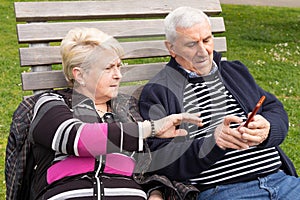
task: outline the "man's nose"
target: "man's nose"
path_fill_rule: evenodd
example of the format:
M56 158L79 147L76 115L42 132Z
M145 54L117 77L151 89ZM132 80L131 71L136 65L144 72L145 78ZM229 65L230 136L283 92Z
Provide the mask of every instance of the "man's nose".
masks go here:
M197 52L200 54L204 53L206 50L205 46L204 46L203 42L198 42L197 45Z

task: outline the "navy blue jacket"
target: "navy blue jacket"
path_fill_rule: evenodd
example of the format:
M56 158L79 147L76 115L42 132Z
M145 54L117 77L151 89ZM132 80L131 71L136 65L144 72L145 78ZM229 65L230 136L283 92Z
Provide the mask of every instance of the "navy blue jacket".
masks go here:
M266 99L258 113L264 117L269 121L271 126L269 136L266 141L260 144L260 148L272 147L276 147L280 153L281 159L283 164L282 168L287 174L297 176L294 166L290 160L279 147L286 137L288 130L288 117L281 102L273 95L265 91L259 87L245 65L238 61L221 61L221 55L214 51L214 60L218 66L218 75L226 88L235 98L245 113L250 113L262 95L266 95ZM208 168L223 157L227 151L218 147L214 141L214 137L191 140L186 137L184 138L181 137L173 139L164 139L154 138L146 139L153 154L153 161L150 170L158 174L166 175L172 180L184 181L197 176L200 173ZM144 119L158 119L168 115L183 112L183 92L187 83L190 81L187 72L181 68L179 66L175 59L171 58L170 62L145 86L141 94L140 99L139 106L141 114Z

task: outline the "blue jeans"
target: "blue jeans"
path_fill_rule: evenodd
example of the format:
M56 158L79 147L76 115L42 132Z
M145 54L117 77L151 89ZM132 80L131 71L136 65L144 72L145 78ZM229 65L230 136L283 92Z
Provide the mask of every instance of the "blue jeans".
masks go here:
M259 179L247 182L234 183L236 184L221 185L210 189L205 191L201 192L197 199L200 200L253 200L300 200L300 178L295 177L286 175L282 170L278 172Z

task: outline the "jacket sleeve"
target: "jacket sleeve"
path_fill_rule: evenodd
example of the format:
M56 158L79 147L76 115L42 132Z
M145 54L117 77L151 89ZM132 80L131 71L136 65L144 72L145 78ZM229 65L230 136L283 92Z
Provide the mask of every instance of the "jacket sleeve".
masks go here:
M144 120L150 120L150 119L154 120L162 118L166 116L171 112L168 108L169 108L168 104L167 89L163 87L156 84L146 84L143 89L140 97L139 104L140 113Z
M288 117L283 105L274 95L267 92L258 85L246 66L239 61L234 61L230 62L226 61L223 61L222 64L226 71L223 69L222 74L223 81L226 87L230 91L241 106L247 115L252 110L262 95L266 95L266 99L258 113L267 119L270 123L271 127L268 139L260 146L267 147L272 147L280 145L283 141L287 134L288 130Z
M122 149L128 151L134 151L138 149L139 139L138 126L135 122L127 123L113 123L109 124L105 123L86 123L74 117L72 112L62 99L55 95L43 95L37 102L35 106L33 120L31 124L29 132L31 141L39 144L47 148L66 154L78 156L92 157L109 153L118 152Z
M219 160L225 155L226 151L222 150L216 145L213 137L204 138L192 140L186 140L180 137L172 139L168 139L150 138L146 140L152 152L152 161L150 169L150 173L155 173L161 175L166 175L170 180L183 181L194 177L210 167L212 165Z
M150 169L151 173L155 173L161 175L165 175L172 180L183 181L196 176L204 170L208 169L210 166L223 157L226 152L218 147L215 143L214 137L210 137L205 139L187 140L183 137L176 137L178 138L170 139L148 138L147 141L152 153L152 160ZM180 106L175 94L174 94L161 84L147 84L144 88L141 94L139 105L141 114L144 119L159 119L165 116L175 113L180 113Z
M260 145L266 147L278 146L283 142L288 132L288 128L289 124L288 120L288 116L286 112L282 103L273 95L269 93L265 92L266 97L266 101L264 103L260 114L269 121L270 125L270 129L268 138L265 142Z

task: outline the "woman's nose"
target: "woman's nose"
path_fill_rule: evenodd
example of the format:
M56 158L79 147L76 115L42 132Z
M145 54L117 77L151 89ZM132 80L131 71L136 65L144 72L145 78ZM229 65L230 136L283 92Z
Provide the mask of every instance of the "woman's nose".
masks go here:
M115 66L114 69L115 67L114 71L113 78L117 79L121 79L122 77L121 71L120 68L121 67Z

